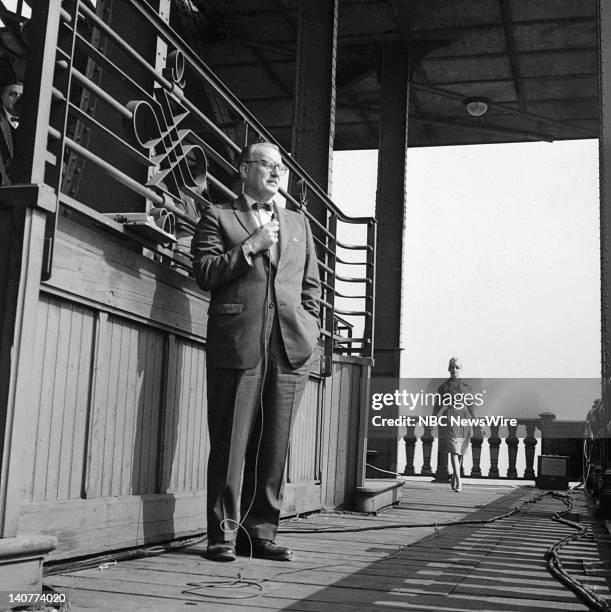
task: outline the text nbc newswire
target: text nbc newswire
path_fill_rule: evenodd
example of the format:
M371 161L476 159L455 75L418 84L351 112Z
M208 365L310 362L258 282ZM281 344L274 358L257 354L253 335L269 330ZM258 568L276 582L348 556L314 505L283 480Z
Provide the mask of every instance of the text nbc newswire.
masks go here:
M415 417L403 415L395 418L385 418L378 414L372 417L371 421L373 426L380 427L396 427L407 426L411 427L416 426L432 427L437 426L445 427L449 425L458 426L484 427L485 426L517 426L517 419L495 415L476 418L469 417L445 416L447 415L438 416L428 415Z
M371 398L371 409L377 411L389 406L404 407L411 411L418 407L435 406L439 407L452 406L457 409L480 407L484 404L485 391L477 393L460 393L454 394L426 393L422 390L416 393L396 389L391 393L372 393ZM386 418L379 414L374 415L371 420L373 426L380 427L422 426L427 427L433 427L438 426L445 427L449 425L456 426L487 427L494 426L517 426L517 419L504 417L499 415L474 417L465 409L465 416L451 415L402 415L391 418Z

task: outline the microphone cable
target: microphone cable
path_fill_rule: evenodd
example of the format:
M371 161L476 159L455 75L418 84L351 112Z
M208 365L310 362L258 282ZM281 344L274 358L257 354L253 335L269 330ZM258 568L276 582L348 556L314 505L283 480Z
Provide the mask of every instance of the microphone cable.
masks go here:
M243 516L240 516L240 521L232 533L236 533L240 528L244 531L248 539L250 549L249 564L252 559L252 541L250 535L243 526L243 522L250 512L254 504L258 483L258 465L264 429L264 396L265 384L269 367L268 333L270 339L274 329L268 332L268 327L270 322L270 312L272 311L270 299L272 292L272 264L271 249L267 249L268 257L268 263L266 283L265 302L265 312L264 323L261 334L261 338L263 353L263 370L261 376L261 383L259 391L259 410L261 417L261 421L259 435L255 457L253 493L250 503ZM271 215L271 221L276 220L276 214L274 210ZM271 320L272 327L274 323L274 319L272 315Z
M236 539L241 530L245 533L249 546L249 555L246 564L237 571L236 577L228 580L192 582L186 584L189 588L182 591L183 594L205 598L225 599L226 600L251 598L259 595L263 588L259 581L254 580L243 577L243 572L249 568L253 558L253 546L251 536L243 525L254 504L258 485L258 468L264 428L264 393L269 364L268 335L271 340L273 332L274 317L276 313L272 313L271 303L272 289L272 258L271 249L267 249L268 261L265 296L265 310L264 323L261 333L261 338L263 353L263 367L259 392L260 429L255 457L253 490L250 503L245 512L241 514L239 522L228 519L221 521L220 528L225 533L236 534ZM211 593L216 589L242 589L251 587L255 591L245 594L223 595ZM277 219L275 210L271 216L271 221ZM229 528L229 523L237 523L234 528ZM268 330L271 318L272 330ZM204 591L211 590L210 594Z

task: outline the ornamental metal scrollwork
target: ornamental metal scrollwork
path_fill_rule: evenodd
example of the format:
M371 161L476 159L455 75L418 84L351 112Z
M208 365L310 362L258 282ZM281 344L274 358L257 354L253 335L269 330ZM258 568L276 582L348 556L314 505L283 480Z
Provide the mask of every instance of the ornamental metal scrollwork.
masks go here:
M188 196L203 205L207 201L201 196L206 186L207 168L207 159L202 146L203 142L192 130L179 129L179 124L190 114L185 106L165 88L156 86L153 93L154 100L132 100L125 105L132 115L129 131L139 146L150 151L154 172L147 182L147 186L170 197L182 208L183 196ZM163 74L179 87L184 87L184 55L178 51L174 51L169 54Z
M166 62L166 68L162 70L162 73L165 78L173 81L175 85L181 88L184 88L186 82L184 78L185 62L183 53L179 50L174 50L168 54Z

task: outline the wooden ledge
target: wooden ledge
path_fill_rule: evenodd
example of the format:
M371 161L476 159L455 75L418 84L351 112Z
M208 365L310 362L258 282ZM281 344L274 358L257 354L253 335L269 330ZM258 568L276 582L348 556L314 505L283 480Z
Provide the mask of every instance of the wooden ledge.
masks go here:
M356 488L355 493L355 509L360 512L373 513L385 507L398 504L401 499L402 495L403 480L388 479L366 479L364 485Z
M56 538L52 536L31 534L33 535L24 535L16 537L4 538L0 538L0 563L4 562L14 556L26 556L45 555L55 548L57 543Z
M56 547L56 539L51 536L33 534L0 539L0 591L21 592L41 592L42 586L42 570L43 558Z

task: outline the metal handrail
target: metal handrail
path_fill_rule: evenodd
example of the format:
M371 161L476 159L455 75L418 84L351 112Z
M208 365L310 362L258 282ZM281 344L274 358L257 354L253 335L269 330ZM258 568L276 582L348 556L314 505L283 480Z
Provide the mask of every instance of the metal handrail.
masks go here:
M175 48L181 48L191 64L217 91L224 98L231 101L233 109L241 115L242 119L268 140L277 144L284 155L284 164L308 182L308 188L312 189L315 195L323 201L326 207L334 213L341 222L356 224L362 224L376 221L371 217L351 217L342 212L308 173L295 162L267 130L214 73L206 63L198 56L190 51L188 45L152 8L148 3L142 0L130 0L143 16L153 23L158 33L162 33L166 43Z
M145 149L120 133L110 124L106 125L81 104L74 103L74 87L83 88L85 95L101 102L125 121L134 121L134 107L115 97L91 77L91 73L74 66L75 50L79 49L100 69L112 72L136 98L152 105L157 103L157 89L154 96L123 68L88 41L78 25L84 22L95 28L140 70L185 108L213 139L213 146L194 133L190 133L188 143L198 145L213 164L213 170L207 169L206 178L210 186L229 198L237 197L222 179L238 172L230 156L242 149L216 123L185 96L182 90L165 71L161 72L146 59L88 6L77 0L70 13L56 6L47 7L47 11L61 17L59 28L60 40L72 42L55 45L55 73L47 90L36 92L40 96L48 96L58 108L45 128L48 140L43 155L49 168L49 183L59 192L62 181L62 170L65 166L64 150L71 159L85 159L153 205L169 209L181 220L188 231L194 228L194 219L172 203L172 199L152 187L147 186L123 170L121 165L107 161L105 151L91 150L69 135L66 127L69 116L99 135L126 159L130 159L144 167L154 167L155 163L147 154ZM355 344L363 344L359 351L365 356L372 356L372 347L375 258L375 219L371 217L352 217L344 213L302 167L288 153L187 44L155 11L145 0L127 0L132 8L151 25L159 39L166 42L169 50L178 50L183 54L193 75L229 105L251 133L278 145L284 162L293 174L304 182L310 196L318 199L327 211L327 223L309 213L304 197L298 199L283 189L279 191L290 205L304 213L314 229L323 289L322 312L325 325L326 357L341 344L346 353L356 352ZM353 339L339 336L340 341L333 345L333 327L340 314L359 318L364 324L363 338ZM346 244L337 240L337 222L367 226L367 244ZM336 290L336 283L343 282L363 284L363 295L349 296ZM336 254L338 248L366 252L366 261L347 261ZM335 298L365 300L365 309L336 308ZM362 277L346 277L336 272L340 265L361 266ZM43 40L45 47L54 45L50 29ZM36 155L36 165L40 167L41 149L37 144ZM86 211L88 205L79 203L79 213ZM69 207L72 200L63 198L62 204ZM33 127L40 131L41 119ZM351 329L352 323L344 321Z
M188 52L189 47L152 9L148 4L132 0L138 10L148 19L153 22L156 29L164 34L168 43L181 50L198 73L226 99L230 101L234 111L239 113L243 120L269 141L278 145L283 154L283 162L301 178L306 180L309 187L337 217L340 221L350 224L375 223L374 217L350 217L341 211L303 168L297 164L274 138L242 104L199 57ZM183 95L173 84L160 74L141 56L94 13L86 5L79 5L83 12L89 18L128 53L143 67L149 71L151 75L159 84L172 91L181 102L185 103L196 116L202 120L236 152L241 149L233 141ZM370 246L347 245L337 242L338 246L345 248L367 250ZM282 195L288 199L300 209L302 205L289 194L281 190ZM118 67L105 59L106 65L120 71ZM81 36L78 42L90 46ZM108 102L113 103L109 96L104 96ZM320 224L320 229L326 232L326 228ZM132 78L129 83L135 84Z

